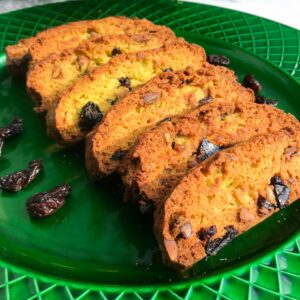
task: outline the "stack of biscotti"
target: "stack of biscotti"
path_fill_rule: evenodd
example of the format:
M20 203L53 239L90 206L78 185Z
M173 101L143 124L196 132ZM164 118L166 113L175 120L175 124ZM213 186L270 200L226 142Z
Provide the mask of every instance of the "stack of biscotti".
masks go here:
M124 199L140 205L140 211L144 213L154 209L154 231L165 261L172 266L190 267L205 256L214 255L237 235L247 230L279 209L283 208L297 199L300 192L300 185L297 170L299 166L300 126L296 118L271 105L257 103L255 93L238 83L234 72L225 67L208 64L204 48L179 38L167 27L156 25L147 20L131 19L124 17L109 17L104 19L76 22L46 30L17 44L6 48L8 68L14 76L27 73L26 83L28 92L36 102L35 111L45 113L48 135L62 145L71 145L86 140L86 165L91 179L98 180L115 172L121 175L125 188Z
M169 121L173 115L182 113L192 108L200 107L216 97L223 97L228 103L235 102L254 103L254 96L252 90L247 89L240 85L236 80L235 74L230 70L224 67L211 65L207 63L200 69L196 71L190 68L181 71L165 72L151 80L143 86L124 97L110 109L100 124L91 133L88 137L86 144L86 164L91 178L95 179L106 176L116 171L122 163L122 159L125 155L135 143L139 136L147 129ZM169 140L171 136L166 135L164 139Z
M10 72L14 75L24 75L26 72L30 61L36 62L41 60L53 53L59 53L66 49L76 48L81 42L91 38L108 35L125 34L139 34L147 32L160 32L163 34L170 34L171 30L166 27L154 25L153 23L145 19L131 19L124 17L107 17L107 18L96 20L90 20L74 22L48 29L38 33L36 36L20 40L17 45L10 45L6 47L7 66Z
M214 99L210 103L195 108L184 114L169 119L144 133L122 163L121 169L123 174L123 179L127 192L127 198L136 201L152 201L156 207L160 204L187 172L190 169L218 151L246 140L256 135L274 132L286 127L300 128L299 123L294 116L274 107L275 106L244 101L230 101L222 99Z
M51 105L61 94L65 90L78 80L82 76L86 74L93 69L108 62L113 57L120 54L125 54L133 52L158 48L169 42L174 41L175 38L172 32L165 32L148 33L128 35L129 34L102 36L93 38L81 43L78 47L65 50L60 53L54 53L43 60L37 62L30 70L27 76L27 88L29 93L36 102L36 110L43 112L48 110Z
M189 66L194 66L198 69L202 67L206 61L206 56L202 47L188 43L182 39L176 39L174 42L170 42L159 48L127 54L121 54L112 58L105 64L95 68L90 72L76 81L71 87L65 90L49 111L47 115L47 121L49 134L59 142L67 144L73 144L81 140L100 122L107 111L121 98L125 96L154 77L164 72L183 69Z
M300 162L300 136L299 131L288 128L273 133L256 136L246 142L239 143L235 146L221 151L194 167L180 182L166 198L161 208L156 210L155 217L154 231L164 258L167 263L180 267L190 267L195 263L205 257L215 254L238 235L251 228L277 211L287 206L299 198L300 194L299 172Z

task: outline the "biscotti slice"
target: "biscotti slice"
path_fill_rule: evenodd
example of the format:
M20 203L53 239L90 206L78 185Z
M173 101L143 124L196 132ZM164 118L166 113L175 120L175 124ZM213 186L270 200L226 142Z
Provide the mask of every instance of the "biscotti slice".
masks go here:
M83 42L79 47L66 50L59 54L52 54L45 59L38 62L30 69L27 78L27 89L29 93L36 101L37 105L36 110L40 112L46 111L54 100L67 88L73 84L76 80L94 68L107 62L113 57L122 53L128 53L158 48L171 41L174 41L174 35L169 33L165 34L164 33L149 33L134 35L113 35L96 38Z
M34 37L20 40L18 44L14 45L10 45L6 47L7 67L13 75L23 75L29 60L40 60L52 53L59 53L65 49L77 47L82 41L97 35L125 34L134 34L152 31L154 32L171 33L170 29L164 26L159 26L154 24L148 20L144 19L131 19L124 17L108 17L103 19L95 20L77 21L45 30L39 33Z
M224 97L228 102L233 101L254 102L254 97L252 91L241 86L236 80L234 72L224 67L214 66L207 63L200 70L196 71L190 68L183 71L171 72L165 72L150 81L142 87L124 97L110 109L103 120L88 137L86 145L86 165L91 177L95 179L109 174L116 171L121 162L122 158L125 154L135 142L137 138L142 132L151 127L164 118L181 113L215 97Z
M175 188L166 200L164 205L155 211L154 231L164 258L166 262L172 265L182 267L190 267L198 261L207 256L213 255L238 235L246 231L274 213L290 204L300 197L300 179L299 175L300 161L300 134L287 129L275 133L257 136L246 142L220 152L192 169Z
M115 104L117 100L138 86L145 83L153 77L169 69L177 70L186 68L189 64L199 68L206 62L206 57L204 49L197 45L187 43L183 39L179 39L175 42L169 43L162 47L157 49L128 54L122 54L112 58L108 63L94 69L89 74L82 77L69 89L63 93L54 111L50 110L47 117L51 135L51 128L56 128L56 132L65 143L75 143L82 139L102 117L105 112ZM51 127L51 123L56 125Z
M167 120L142 135L136 145L125 159L120 170L123 175L123 181L126 188L126 199L139 202L142 206L148 201L153 201L156 207L181 179L188 170L218 150L248 139L255 135L268 133L289 126L300 128L299 123L294 116L270 105L253 103L244 101L230 101L216 98L213 102L206 104L178 117Z

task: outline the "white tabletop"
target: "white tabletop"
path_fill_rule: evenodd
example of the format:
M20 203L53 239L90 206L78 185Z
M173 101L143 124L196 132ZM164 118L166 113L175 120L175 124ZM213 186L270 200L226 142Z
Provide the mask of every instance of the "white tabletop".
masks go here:
M292 27L300 30L300 0L185 0L183 1L191 2L207 4L222 7L229 8L235 10L249 13L255 15L263 17Z
M218 6L233 9L239 11L245 12L279 22L280 23L293 27L300 30L300 0L181 0L179 2L183 1L200 3ZM66 1L64 0L0 0L0 13L37 5L49 3ZM133 0L127 0L130 1L135 1Z

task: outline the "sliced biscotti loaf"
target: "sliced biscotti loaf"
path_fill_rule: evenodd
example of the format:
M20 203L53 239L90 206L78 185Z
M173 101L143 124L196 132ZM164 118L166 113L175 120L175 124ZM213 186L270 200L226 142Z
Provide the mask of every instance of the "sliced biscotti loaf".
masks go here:
M26 39L20 40L18 44L12 45L6 47L7 66L13 75L23 75L22 71L26 70L27 65L29 60L40 60L52 53L58 53L65 49L76 47L84 40L97 35L126 34L134 34L152 31L154 32L158 31L164 33L172 31L169 28L156 25L145 19L131 19L124 17L109 17L97 20L90 20L74 22L48 29L39 33L34 37Z
M63 93L56 106L55 110L48 112L48 123L50 126L50 133L53 132L51 128L55 127L57 132L62 140L66 143L74 143L82 139L93 127L93 126L102 119L103 114L120 98L138 86L145 83L153 77L170 68L174 70L183 69L190 65L200 68L206 62L206 57L204 49L197 45L187 43L183 39L179 39L174 42L169 43L162 47L157 49L128 54L122 54L112 58L108 63L94 69L87 75L79 79L76 83ZM51 127L51 122L55 124Z
M190 68L183 71L171 72L165 72L150 81L142 87L124 97L116 104L111 108L102 121L88 137L86 145L86 165L92 179L107 175L117 170L121 162L122 158L125 154L135 142L139 135L148 128L152 127L159 121L167 117L181 113L187 110L200 105L211 97L224 97L228 101L235 101L254 102L254 97L252 91L241 86L236 80L234 72L224 67L214 66L207 63L200 70L196 71Z
M167 198L164 205L156 210L155 215L154 231L164 258L166 262L172 265L182 267L190 267L195 263L205 257L215 254L239 234L243 233L277 211L283 208L299 198L300 194L300 177L299 173L300 163L300 134L287 129L275 133L257 136L246 142L220 152L192 169L182 180Z
M54 100L67 88L73 84L76 80L94 68L107 62L113 57L119 54L124 53L124 54L134 52L151 49L158 48L171 41L174 41L175 38L173 33L157 33L149 33L133 35L113 35L90 39L82 43L79 47L66 50L59 54L53 53L45 59L38 62L30 69L27 78L27 89L29 93L36 101L37 105L36 110L40 112L46 111Z
M299 122L291 115L272 106L241 101L232 101L217 99L210 103L194 109L187 113L164 122L142 135L136 145L124 160L123 165L120 169L123 174L123 179L126 189L126 197L143 205L145 201L153 201L156 207L181 179L188 170L218 150L248 139L255 135L267 133L289 126L300 128Z

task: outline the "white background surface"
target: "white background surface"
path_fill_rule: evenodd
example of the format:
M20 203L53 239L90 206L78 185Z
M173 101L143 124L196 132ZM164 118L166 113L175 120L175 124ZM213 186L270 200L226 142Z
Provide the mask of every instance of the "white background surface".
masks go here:
M296 28L300 30L300 0L180 0L183 1L201 3L206 4L229 8L232 9L249 13L279 22L292 27ZM61 2L65 0L0 0L0 13L23 8L36 5L40 5L48 3L57 2ZM128 2L134 1L136 0L128 0ZM150 1L156 1L154 0L147 0ZM114 1L119 1L117 0L111 0Z
M206 4L224 7L248 13L259 16L276 21L283 24L293 27L300 30L300 0L189 0L186 2L193 2Z

